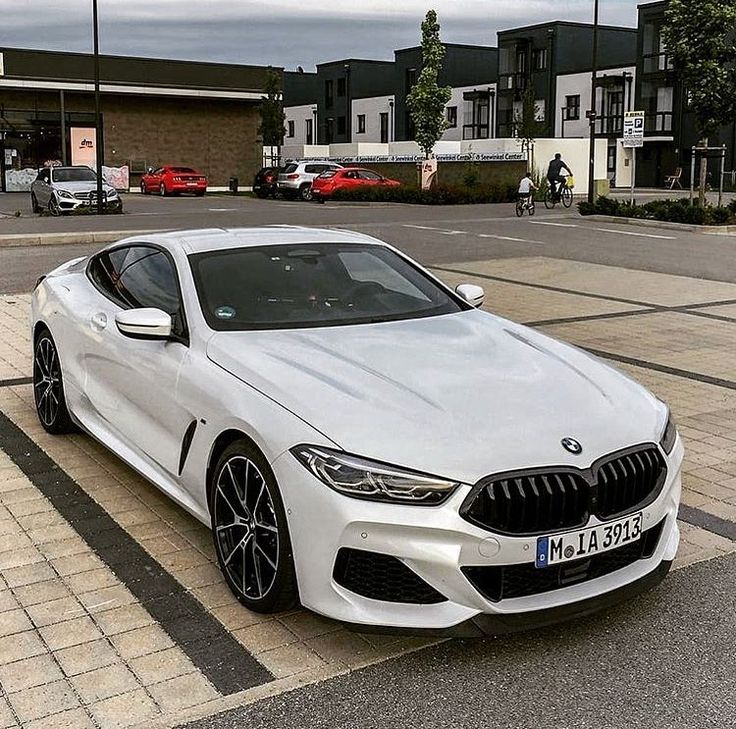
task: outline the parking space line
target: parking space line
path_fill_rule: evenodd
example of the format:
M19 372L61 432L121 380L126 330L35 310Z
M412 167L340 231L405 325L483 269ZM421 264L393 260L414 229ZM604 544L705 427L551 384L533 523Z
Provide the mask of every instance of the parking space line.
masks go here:
M216 618L209 614L201 603L189 592L62 469L19 427L0 411L0 448L6 454L126 587L201 672L221 694L228 695L275 680L270 672L234 638Z
M544 225L558 227L574 228L581 227L577 224L565 223L558 223L546 221L527 221L530 223L536 225Z
M554 319L539 320L533 321L525 321L523 325L536 327L593 321L635 316L653 313L660 313L658 309L652 308L644 308L634 310L596 314L567 317L562 317Z
M679 508L678 519L733 541L736 541L736 523L722 518L686 504L681 503Z
M18 377L20 378L15 378L0 380L0 388L32 384L32 377Z

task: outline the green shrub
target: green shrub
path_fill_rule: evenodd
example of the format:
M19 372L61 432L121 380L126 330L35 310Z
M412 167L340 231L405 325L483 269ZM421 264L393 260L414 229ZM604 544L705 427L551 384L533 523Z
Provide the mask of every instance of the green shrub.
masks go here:
M643 205L630 204L629 202L611 198L599 197L595 203L582 202L578 203L578 208L581 215L603 215L619 217L630 217L661 221L699 225L722 225L730 223L736 223L736 200L727 207L690 205L689 200L683 198L674 200L668 199L651 201Z
M360 189L336 191L332 199L339 201L386 202L427 205L449 205L495 203L514 201L516 194L516 187L512 185L498 185L471 187L454 187L441 185L428 190L422 190L416 187L404 186L394 188L386 187L367 187Z

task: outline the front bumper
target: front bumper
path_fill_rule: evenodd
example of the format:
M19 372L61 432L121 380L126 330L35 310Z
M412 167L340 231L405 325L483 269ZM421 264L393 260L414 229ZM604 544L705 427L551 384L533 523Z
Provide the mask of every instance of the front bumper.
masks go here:
M463 573L462 567L534 564L537 537L497 535L470 523L460 517L459 508L471 488L463 485L446 503L438 507L409 506L357 500L336 493L315 478L287 451L272 463L287 510L301 602L314 611L368 630L378 628L445 631L470 622L470 633L493 631L505 624L540 625L554 620L554 614L571 617L610 603L599 598L607 594L613 602L623 587L637 583L645 586L667 572L661 565L673 562L679 543L677 517L681 488L682 445L679 437L674 451L667 459L668 477L657 499L642 510L644 532L662 523L661 533L651 557L643 558L603 576L545 592L493 602L485 598ZM430 604L413 604L374 599L353 592L335 581L333 574L337 555L342 547L396 557L446 600ZM487 630L478 628L478 621L488 623ZM589 525L599 523L593 516Z
M96 199L75 199L57 197L58 207L63 212L92 212L97 210L97 203ZM114 198L105 200L103 204L105 211L112 212L122 208L122 201L119 195Z

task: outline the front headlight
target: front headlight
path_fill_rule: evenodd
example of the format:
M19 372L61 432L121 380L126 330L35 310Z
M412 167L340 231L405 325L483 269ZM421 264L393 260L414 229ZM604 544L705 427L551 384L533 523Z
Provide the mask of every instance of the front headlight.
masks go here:
M445 500L458 486L456 482L387 465L319 446L300 445L291 449L292 454L311 472L320 480L334 490L351 497L388 502L398 502L419 505L436 505Z
M74 197L72 193L68 191L64 190L58 190L56 191L58 195L58 196L63 198L70 199L74 199Z
M665 427L660 438L660 445L667 455L671 453L675 444L677 436L677 429L671 414L668 409L668 415Z

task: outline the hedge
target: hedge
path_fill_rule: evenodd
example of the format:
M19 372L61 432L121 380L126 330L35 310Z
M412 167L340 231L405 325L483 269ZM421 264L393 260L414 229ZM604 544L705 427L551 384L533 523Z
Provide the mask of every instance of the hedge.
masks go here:
M713 206L707 205L703 207L697 204L691 205L688 199L668 199L652 201L642 205L631 204L630 202L601 196L592 204L585 201L578 202L578 208L581 215L604 215L628 218L636 218L699 225L717 225L736 224L736 199L727 206Z
M516 198L516 185L496 185L494 186L462 187L440 186L434 187L429 190L422 190L414 186L386 187L365 187L361 189L347 190L339 190L335 192L331 200L342 201L391 202L397 203L427 205L449 205L495 203L510 202Z

